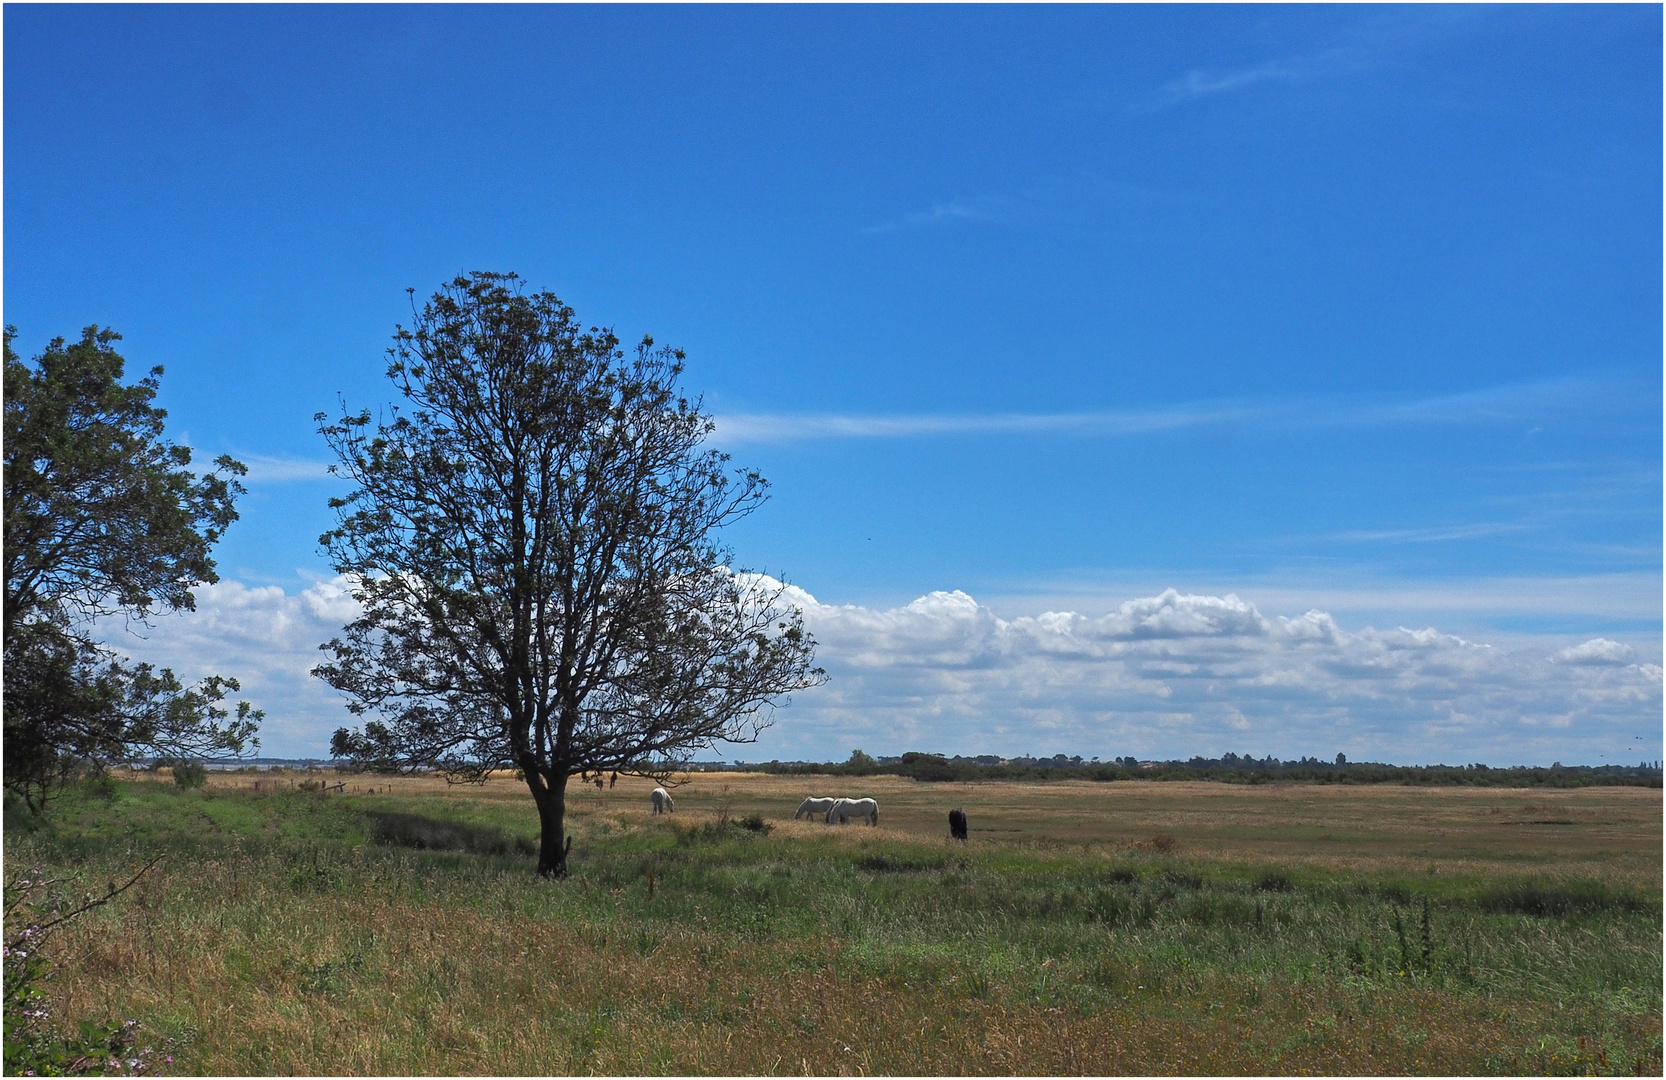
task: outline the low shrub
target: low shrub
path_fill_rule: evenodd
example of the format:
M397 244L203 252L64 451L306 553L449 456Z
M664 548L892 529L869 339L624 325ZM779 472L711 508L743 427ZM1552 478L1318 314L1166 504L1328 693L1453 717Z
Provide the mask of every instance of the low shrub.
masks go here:
M174 784L183 789L201 788L205 785L208 771L205 766L197 762L177 762L172 766Z
M525 836L514 836L499 828L474 826L407 813L382 811L367 811L372 837L380 842L422 850L457 851L490 856L534 856L537 850L535 842Z
M1283 893L1292 891L1294 886L1290 879L1282 873L1270 872L1262 875L1253 883L1254 891Z
M774 827L769 823L757 812L734 821L736 826L747 831L766 836Z
M1515 883L1483 892L1478 898L1477 905L1481 910L1497 914L1519 914L1542 917L1563 917L1612 911L1635 912L1660 911L1659 903L1626 891L1616 890L1594 880L1561 884Z

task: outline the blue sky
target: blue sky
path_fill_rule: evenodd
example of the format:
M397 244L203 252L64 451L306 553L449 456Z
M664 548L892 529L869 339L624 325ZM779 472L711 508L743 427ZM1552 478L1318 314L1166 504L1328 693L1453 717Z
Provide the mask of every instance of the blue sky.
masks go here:
M830 686L799 699L747 758L875 751L1333 754L1405 760L1634 760L1661 755L1661 13L1659 7L1206 7L7 7L5 11L5 313L26 355L92 321L120 329L133 366L161 363L172 431L208 456L231 451L253 467L242 518L218 550L223 578L192 626L173 621L121 646L189 668L238 674L269 712L268 751L317 753L345 713L303 674L338 607L314 541L329 522L315 411L387 401L381 354L410 301L463 269L515 270L600 324L683 347L726 449L773 480L773 501L730 536L740 563L789 579L823 608ZM1160 658L1083 651L1066 669L1026 660L1034 617L1073 611L1117 639L1169 588L1200 622ZM1512 666L1337 683L1356 651L1406 627L1510 656ZM1318 668L1263 649L1228 661L1185 645L1222 639L1228 594L1253 608L1262 645L1317 607L1351 642ZM1283 678L1306 695L1274 707L1250 688ZM974 624L990 636L964 657L942 649ZM960 590L974 609L912 602ZM877 640L908 661L874 667Z

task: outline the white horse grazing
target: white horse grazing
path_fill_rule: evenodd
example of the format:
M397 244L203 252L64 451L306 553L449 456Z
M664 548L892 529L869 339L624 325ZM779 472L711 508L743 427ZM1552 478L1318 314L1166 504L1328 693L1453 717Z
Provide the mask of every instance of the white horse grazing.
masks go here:
M831 797L824 798L816 797L810 797L803 801L794 816L794 821L803 818L812 818L818 815L825 816L838 800Z
M855 799L839 798L827 812L826 824L841 824L853 818L866 819L869 826L876 826L878 822L878 809L877 802L871 798Z
M654 814L674 812L674 801L668 792L662 787L656 787L651 794L651 799Z

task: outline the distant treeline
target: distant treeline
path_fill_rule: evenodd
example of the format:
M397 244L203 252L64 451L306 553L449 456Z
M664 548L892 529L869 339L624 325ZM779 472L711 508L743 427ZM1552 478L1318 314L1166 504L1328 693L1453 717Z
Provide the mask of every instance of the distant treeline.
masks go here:
M779 762L694 766L709 771L739 770L777 774L853 776L898 775L928 782L991 780L1086 780L1101 781L1150 780L1199 780L1247 784L1286 782L1353 784L1455 785L1505 787L1662 786L1662 769L1654 764L1493 768L1483 764L1415 766L1309 758L1285 761L1271 757L1260 759L1229 754L1219 758L1140 762L1130 757L1101 762L1060 755L1050 758L951 757L917 752L877 759L859 750L843 763Z

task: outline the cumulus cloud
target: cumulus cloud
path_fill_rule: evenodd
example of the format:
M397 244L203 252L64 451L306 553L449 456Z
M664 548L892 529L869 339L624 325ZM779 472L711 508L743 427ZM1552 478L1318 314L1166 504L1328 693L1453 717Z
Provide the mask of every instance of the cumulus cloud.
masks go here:
M196 589L197 611L161 618L149 627L110 619L102 626L107 645L134 658L173 668L183 679L194 680L212 673L237 678L243 690L236 697L250 700L268 714L261 731L262 755L301 757L326 755L330 733L350 720L339 695L308 673L324 657L317 646L336 635L359 611L343 578L314 582L294 596L278 586L248 586L231 580Z
M1635 658L1635 650L1630 646L1601 637L1558 651L1552 659L1563 664L1591 665L1605 665L1630 664Z
M1347 630L1317 609L1295 617L1269 616L1236 596L1199 596L1168 592L1125 602L1102 616L1059 611L1005 621L963 592L937 592L892 610L805 603L806 623L821 644L821 661L832 677L827 685L796 700L773 735L770 756L823 756L859 744L872 753L934 748L951 752L1132 754L1163 757L1228 751L1292 756L1335 753L1402 761L1513 761L1591 756L1629 741L1632 731L1659 733L1661 670L1610 650L1604 665L1556 663L1501 650L1432 629Z
M1430 628L1348 629L1319 609L1295 616L1267 615L1239 597L1165 593L1126 601L1100 616L1064 610L1008 620L960 590L932 592L896 609L824 604L802 588L787 586L781 600L802 610L831 681L797 696L758 745L729 751L743 758L841 758L857 745L875 754L927 748L952 753L1070 753L1164 757L1228 752L1333 755L1410 762L1594 760L1645 735L1659 750L1662 668L1637 662L1633 648L1601 637L1548 656L1495 648ZM330 731L350 720L339 697L307 673L321 658L316 645L336 634L355 611L345 580L315 581L298 594L229 582L199 590L197 613L161 621L142 639L112 627L110 643L139 658L170 664L186 676L217 672L242 678L246 696L267 710L266 752L297 756L322 753Z

